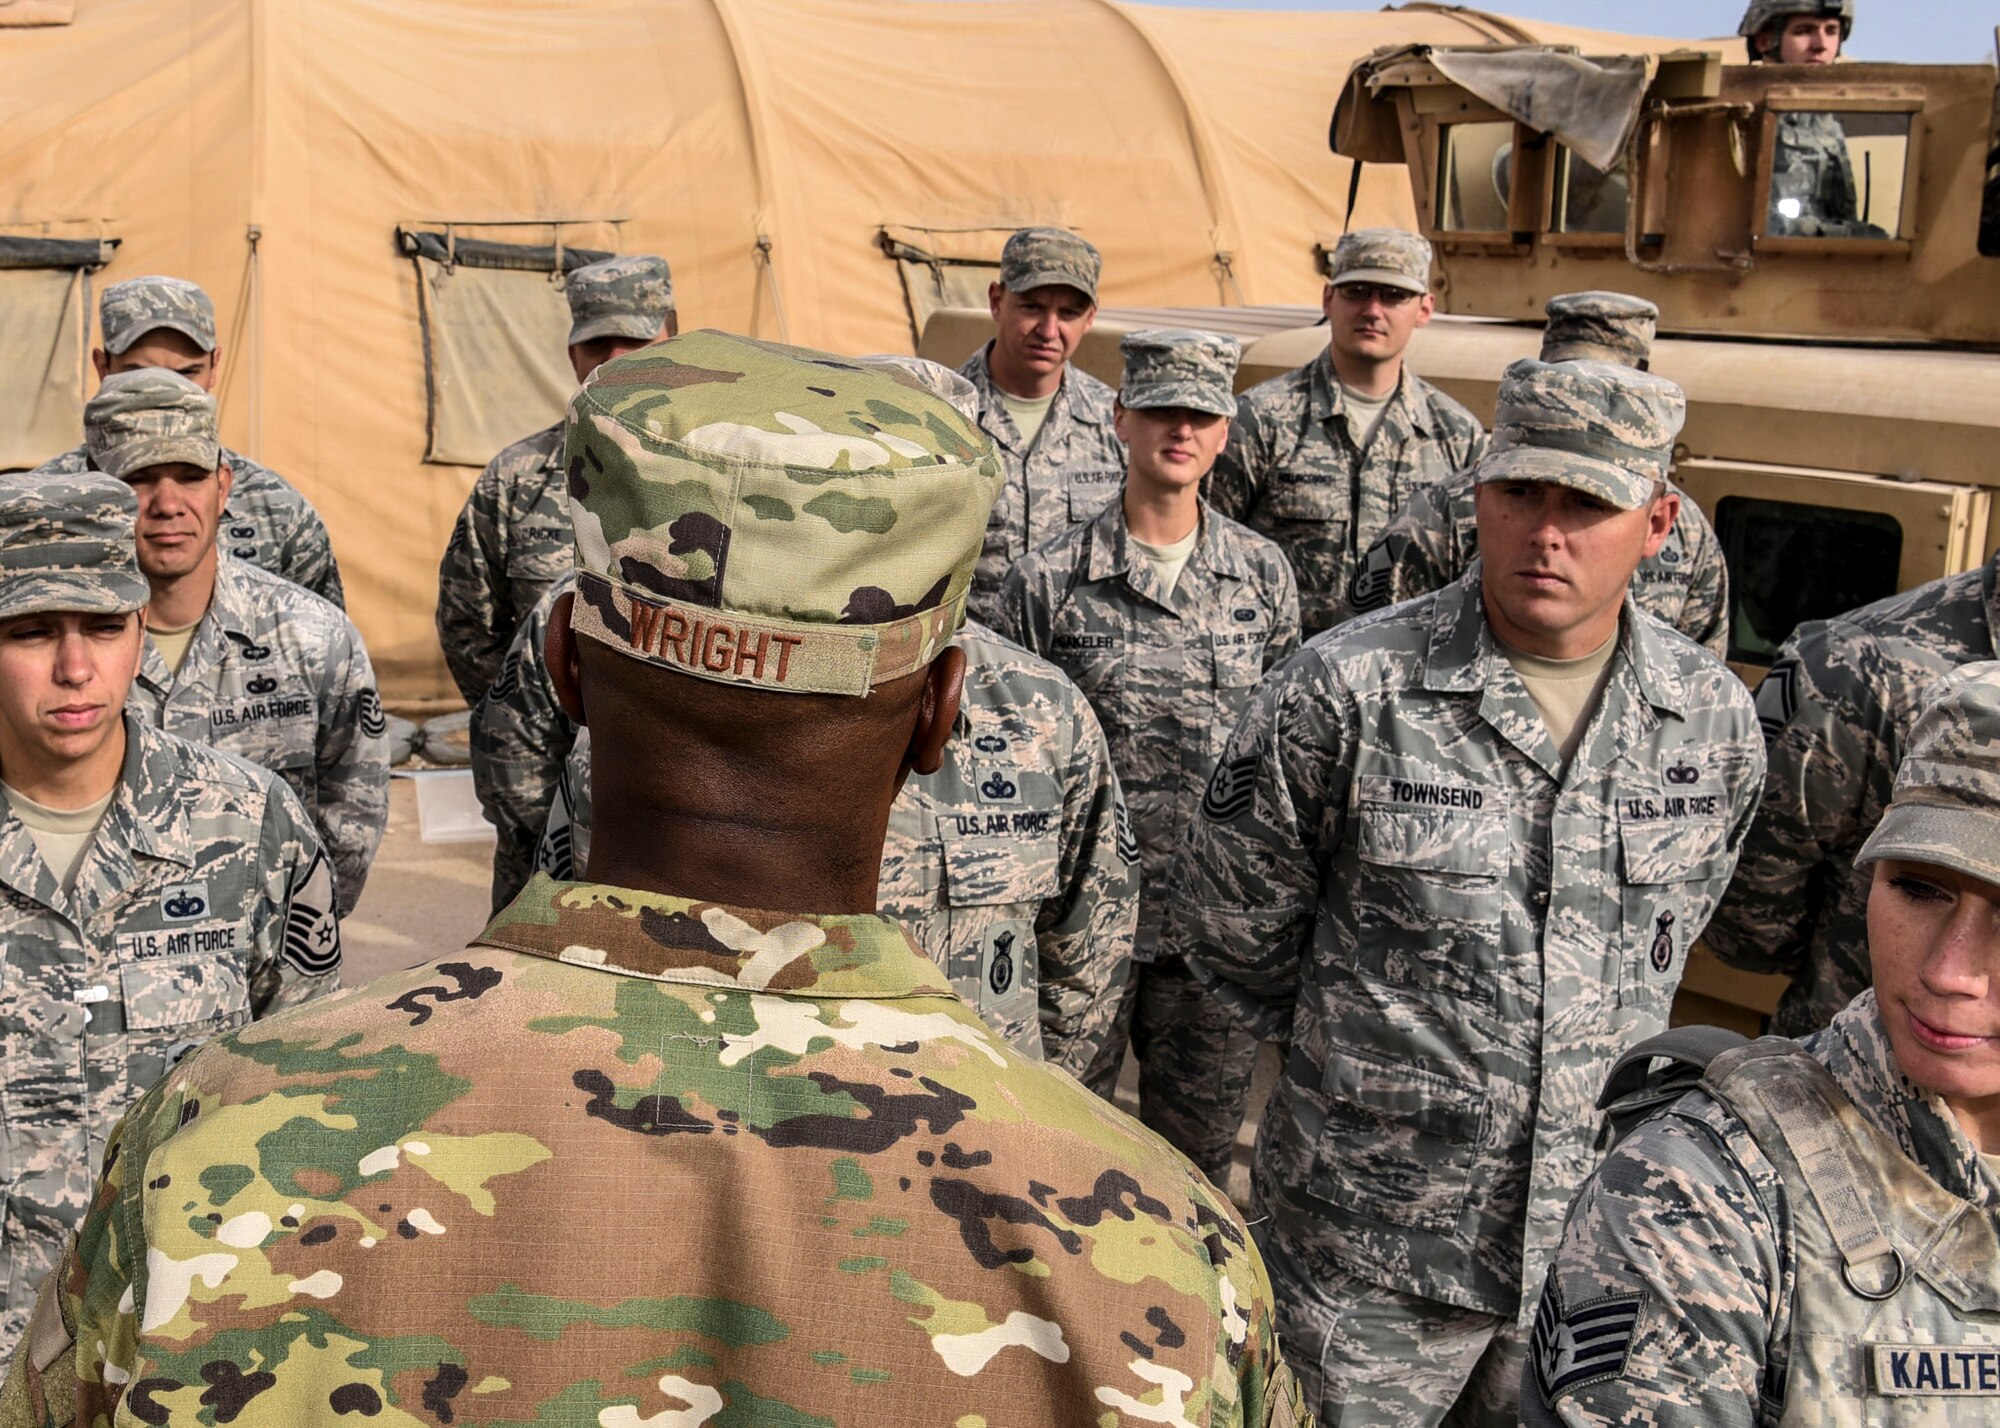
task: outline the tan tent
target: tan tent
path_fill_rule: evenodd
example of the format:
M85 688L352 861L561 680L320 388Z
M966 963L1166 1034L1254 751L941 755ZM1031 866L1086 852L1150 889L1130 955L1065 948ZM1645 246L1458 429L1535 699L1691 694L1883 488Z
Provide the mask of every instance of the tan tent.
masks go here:
M223 328L225 438L296 482L324 514L388 698L405 708L452 702L432 630L436 560L477 467L503 442L552 421L566 392L559 269L595 252L660 252L672 262L683 320L848 351L911 350L913 322L938 302L983 290L1005 232L1031 222L1079 229L1105 252L1107 304L1309 303L1317 292L1315 245L1341 231L1350 171L1326 150L1328 116L1351 61L1389 42L1543 38L1616 53L1635 42L1428 4L1375 13L1205 11L1069 0L0 0L0 236L74 241L16 245L0 262L0 466L30 463L75 441L89 346L91 286L155 271L195 278L214 294ZM1411 221L1401 172L1364 176L1356 221Z

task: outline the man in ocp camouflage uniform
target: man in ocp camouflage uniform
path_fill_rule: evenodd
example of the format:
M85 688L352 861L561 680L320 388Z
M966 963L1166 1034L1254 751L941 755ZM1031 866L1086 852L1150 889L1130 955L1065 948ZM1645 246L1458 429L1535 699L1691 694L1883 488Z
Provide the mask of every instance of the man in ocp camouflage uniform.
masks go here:
M1820 1029L1870 983L1866 930L1868 875L1855 867L1856 855L1887 808L1908 739L1929 685L1961 664L1994 659L2000 619L2000 555L1980 569L1938 580L1832 619L1802 623L1780 648L1755 697L1770 760L1764 796L1734 879L1706 934L1711 949L1734 967L1791 976L1772 1021L1773 1032L1798 1037Z
M140 650L148 586L134 559L135 497L113 477L89 470L72 476L0 475L0 962L0 1007L5 1093L0 1116L7 1152L0 1170L0 1354L20 1338L35 1292L90 1202L90 1185L117 1117L192 1044L337 986L340 948L330 869L304 811L280 781L241 760L149 728L124 705Z
M1828 110L1780 110L1776 119L1767 228L1774 237L1884 238L1890 235L1858 214L1858 192L1846 132L1835 112L1839 101L1830 98ZM1851 37L1856 11L1854 0L1751 0L1739 27L1753 63L1796 65L1832 65L1838 62L1846 40Z
M1264 671L1293 654L1299 643L1297 592L1289 565L1275 544L1204 507L1199 489L1228 433L1239 347L1233 338L1172 329L1129 334L1121 344L1124 372L1114 418L1129 451L1124 490L1090 524L1073 527L1018 563L1003 588L1002 616L1008 633L1059 664L1081 684L1106 726L1130 804L1145 874L1134 973L1120 1008L1118 1033L1108 1040L1086 1083L1108 1097L1117 1083L1129 1038L1138 1058L1140 1115L1224 1188L1255 1062L1256 1045L1178 959L1155 960L1169 859L1200 798L1217 756Z
M45 1291L34 1352L17 1359L4 1400L20 1423L110 1417L159 1422L219 1406L235 1421L706 1423L1290 1424L1309 1421L1276 1348L1268 1283L1236 1211L1150 1133L989 1033L898 925L873 913L881 831L903 776L938 766L953 729L963 654L951 645L1001 468L976 427L908 377L827 355L702 332L605 363L573 398L566 432L580 588L554 611L552 668L566 709L594 729L599 801L589 883L537 879L468 949L202 1048L134 1108L122 1126L90 1219Z
M213 395L219 379L220 357L212 301L198 284L172 277L148 275L106 287L100 302L101 347L91 354L99 379L145 367L162 367L188 379ZM225 448L221 454L233 473L232 493L218 537L229 554L300 585L338 606L344 606L343 588L326 530L314 507L286 479L242 454ZM87 445L80 445L36 468L43 476L71 475L91 469Z
M467 704L475 703L495 676L515 629L539 598L570 570L572 556L561 456L561 421L503 448L477 477L453 530L440 565L436 625L449 671ZM678 331L671 276L665 260L651 256L623 256L580 267L565 277L565 292L572 317L567 356L579 382L604 361Z
M1349 589L1345 619L1424 594L1457 580L1478 553L1473 470L1469 468L1413 494L1357 564ZM1722 550L1708 519L1696 503L1682 495L1672 533L1658 552L1642 561L1634 576L1633 594L1636 604L1725 660L1729 653L1729 577ZM1541 361L1605 361L1648 371L1659 311L1653 303L1623 294L1593 291L1560 296L1549 300Z
M1310 637L1338 623L1357 560L1412 494L1472 465L1484 447L1485 433L1469 411L1410 371L1404 358L1413 334L1433 316L1434 301L1429 292L1431 245L1419 235L1393 229L1366 229L1343 235L1336 248L1322 302L1330 333L1328 350L1306 365L1242 393L1227 445L1217 462L1206 494L1216 510L1274 539L1287 556L1297 578L1304 634Z
M1084 695L1060 669L969 620L956 638L968 661L957 732L939 771L911 776L892 806L881 871L878 910L906 926L985 1022L1031 1059L1047 1059L1082 1079L1110 1042L1129 970L1141 899L1138 852L1104 732ZM476 789L506 851L496 850L495 897L503 907L529 875L509 887L498 872L502 861L566 879L588 866L592 822L589 730L576 728L557 706L543 648L554 601L574 584L566 578L524 620L496 683L473 712Z
M1183 954L1258 1035L1285 1045L1285 1070L1262 1121L1253 1174L1253 1213L1280 1298L1284 1338L1323 1422L1354 1425L1513 1424L1529 1308L1567 1204L1595 1161L1595 1095L1616 1055L1664 1026L1689 950L1726 884L1762 784L1763 756L1748 692L1722 663L1635 606L1631 572L1669 536L1674 498L1664 483L1685 400L1670 382L1609 364L1520 361L1503 376L1493 443L1478 467L1480 558L1458 583L1323 635L1264 682L1224 753L1174 865L1166 947Z
M145 645L129 699L146 723L242 757L283 777L309 813L334 870L341 917L353 911L386 826L389 770L386 721L361 635L340 609L301 587L225 554L217 547L217 528L233 474L221 461L214 399L171 371L147 368L111 376L85 408L86 444L94 467L131 486L138 498L137 552L151 589Z
M1012 234L1002 250L999 280L988 287L997 335L959 369L977 391L979 423L1004 462L1008 479L993 508L974 581L971 614L990 626L997 618L1000 585L1018 558L1072 525L1090 520L1117 494L1126 459L1112 424L1113 390L1069 360L1094 321L1102 260L1096 248L1075 234L1056 228L1027 228Z

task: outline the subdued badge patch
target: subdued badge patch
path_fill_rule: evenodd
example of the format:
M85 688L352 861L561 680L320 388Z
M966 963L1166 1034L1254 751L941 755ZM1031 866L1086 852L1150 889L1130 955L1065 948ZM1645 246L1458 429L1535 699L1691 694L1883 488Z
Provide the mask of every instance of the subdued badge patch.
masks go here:
M1357 613L1365 613L1388 605L1393 558L1386 542L1379 542L1367 551L1356 568L1350 582L1349 605Z
M1528 1350L1543 1403L1552 1407L1561 1396L1619 1376L1624 1370L1636 1332L1644 1294L1601 1297L1566 1309L1552 1271L1538 1309Z
M1249 809L1254 799L1257 758L1253 755L1218 764L1205 790L1202 807L1204 816L1211 822L1230 822Z
M1127 866L1137 863L1140 857L1140 849L1137 842L1127 805L1120 799L1115 808L1115 845L1117 853Z
M1760 683L1755 696L1755 707L1760 727L1767 742L1777 738L1788 724L1796 711L1798 667L1795 662L1787 661L1774 666Z

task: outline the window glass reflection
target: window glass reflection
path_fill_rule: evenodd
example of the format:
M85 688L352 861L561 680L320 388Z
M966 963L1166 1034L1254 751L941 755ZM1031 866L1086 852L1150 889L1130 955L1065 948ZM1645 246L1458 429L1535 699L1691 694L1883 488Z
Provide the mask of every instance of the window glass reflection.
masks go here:
M1509 232L1508 206L1513 126L1512 121L1457 123L1441 129L1436 207L1438 228L1442 231L1473 232Z
M1780 111L1776 117L1767 233L1775 237L1876 238L1899 237L1911 117L1908 113L1840 113L1816 111Z

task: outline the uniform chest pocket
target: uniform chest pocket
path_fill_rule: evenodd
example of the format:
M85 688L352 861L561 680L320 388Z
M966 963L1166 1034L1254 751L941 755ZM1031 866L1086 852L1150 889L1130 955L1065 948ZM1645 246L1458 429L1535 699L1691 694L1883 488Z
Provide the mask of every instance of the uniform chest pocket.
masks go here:
M1069 520L1073 523L1083 523L1094 519L1121 493L1124 474L1121 470L1107 469L1076 469L1066 473Z
M1728 826L1723 817L1724 801L1719 792L1666 796L1650 793L1621 797L1619 813L1620 870L1624 891L1622 954L1618 977L1620 1003L1652 1007L1662 1015L1685 970L1688 952L1721 890L1728 859Z
M971 811L945 813L940 816L944 860L946 937L950 948L946 969L963 996L1008 1035L1020 1017L1032 1013L1038 979L1035 928L1042 904L1059 893L1059 809L1034 809L1025 799L1010 809L988 804Z
M130 1088L134 1096L154 1084L185 1053L217 1034L248 1023L251 1018L249 991L240 951L201 953L128 962L119 968L125 1025L126 1063ZM215 940L240 944L247 933L241 925L225 924L205 931Z
M1379 777L1363 777L1354 834L1359 873L1353 895L1357 970L1386 982L1492 1006L1496 996L1494 972L1500 949L1505 880L1511 857L1504 795L1497 790Z
M1337 522L1344 526L1352 517L1349 480L1344 472L1299 470L1274 472L1260 505L1267 514L1279 520L1320 523Z
M510 551L506 564L506 574L509 581L517 585L546 586L568 574L573 564L572 548L565 530L536 528L522 533L526 541Z
M1316 1146L1309 1188L1312 1196L1367 1218L1441 1234L1453 1233L1462 1217L1479 1151L1486 1137L1490 1103L1482 1087L1458 1077L1388 1059L1353 1047L1334 1047L1321 1083L1327 1116Z

